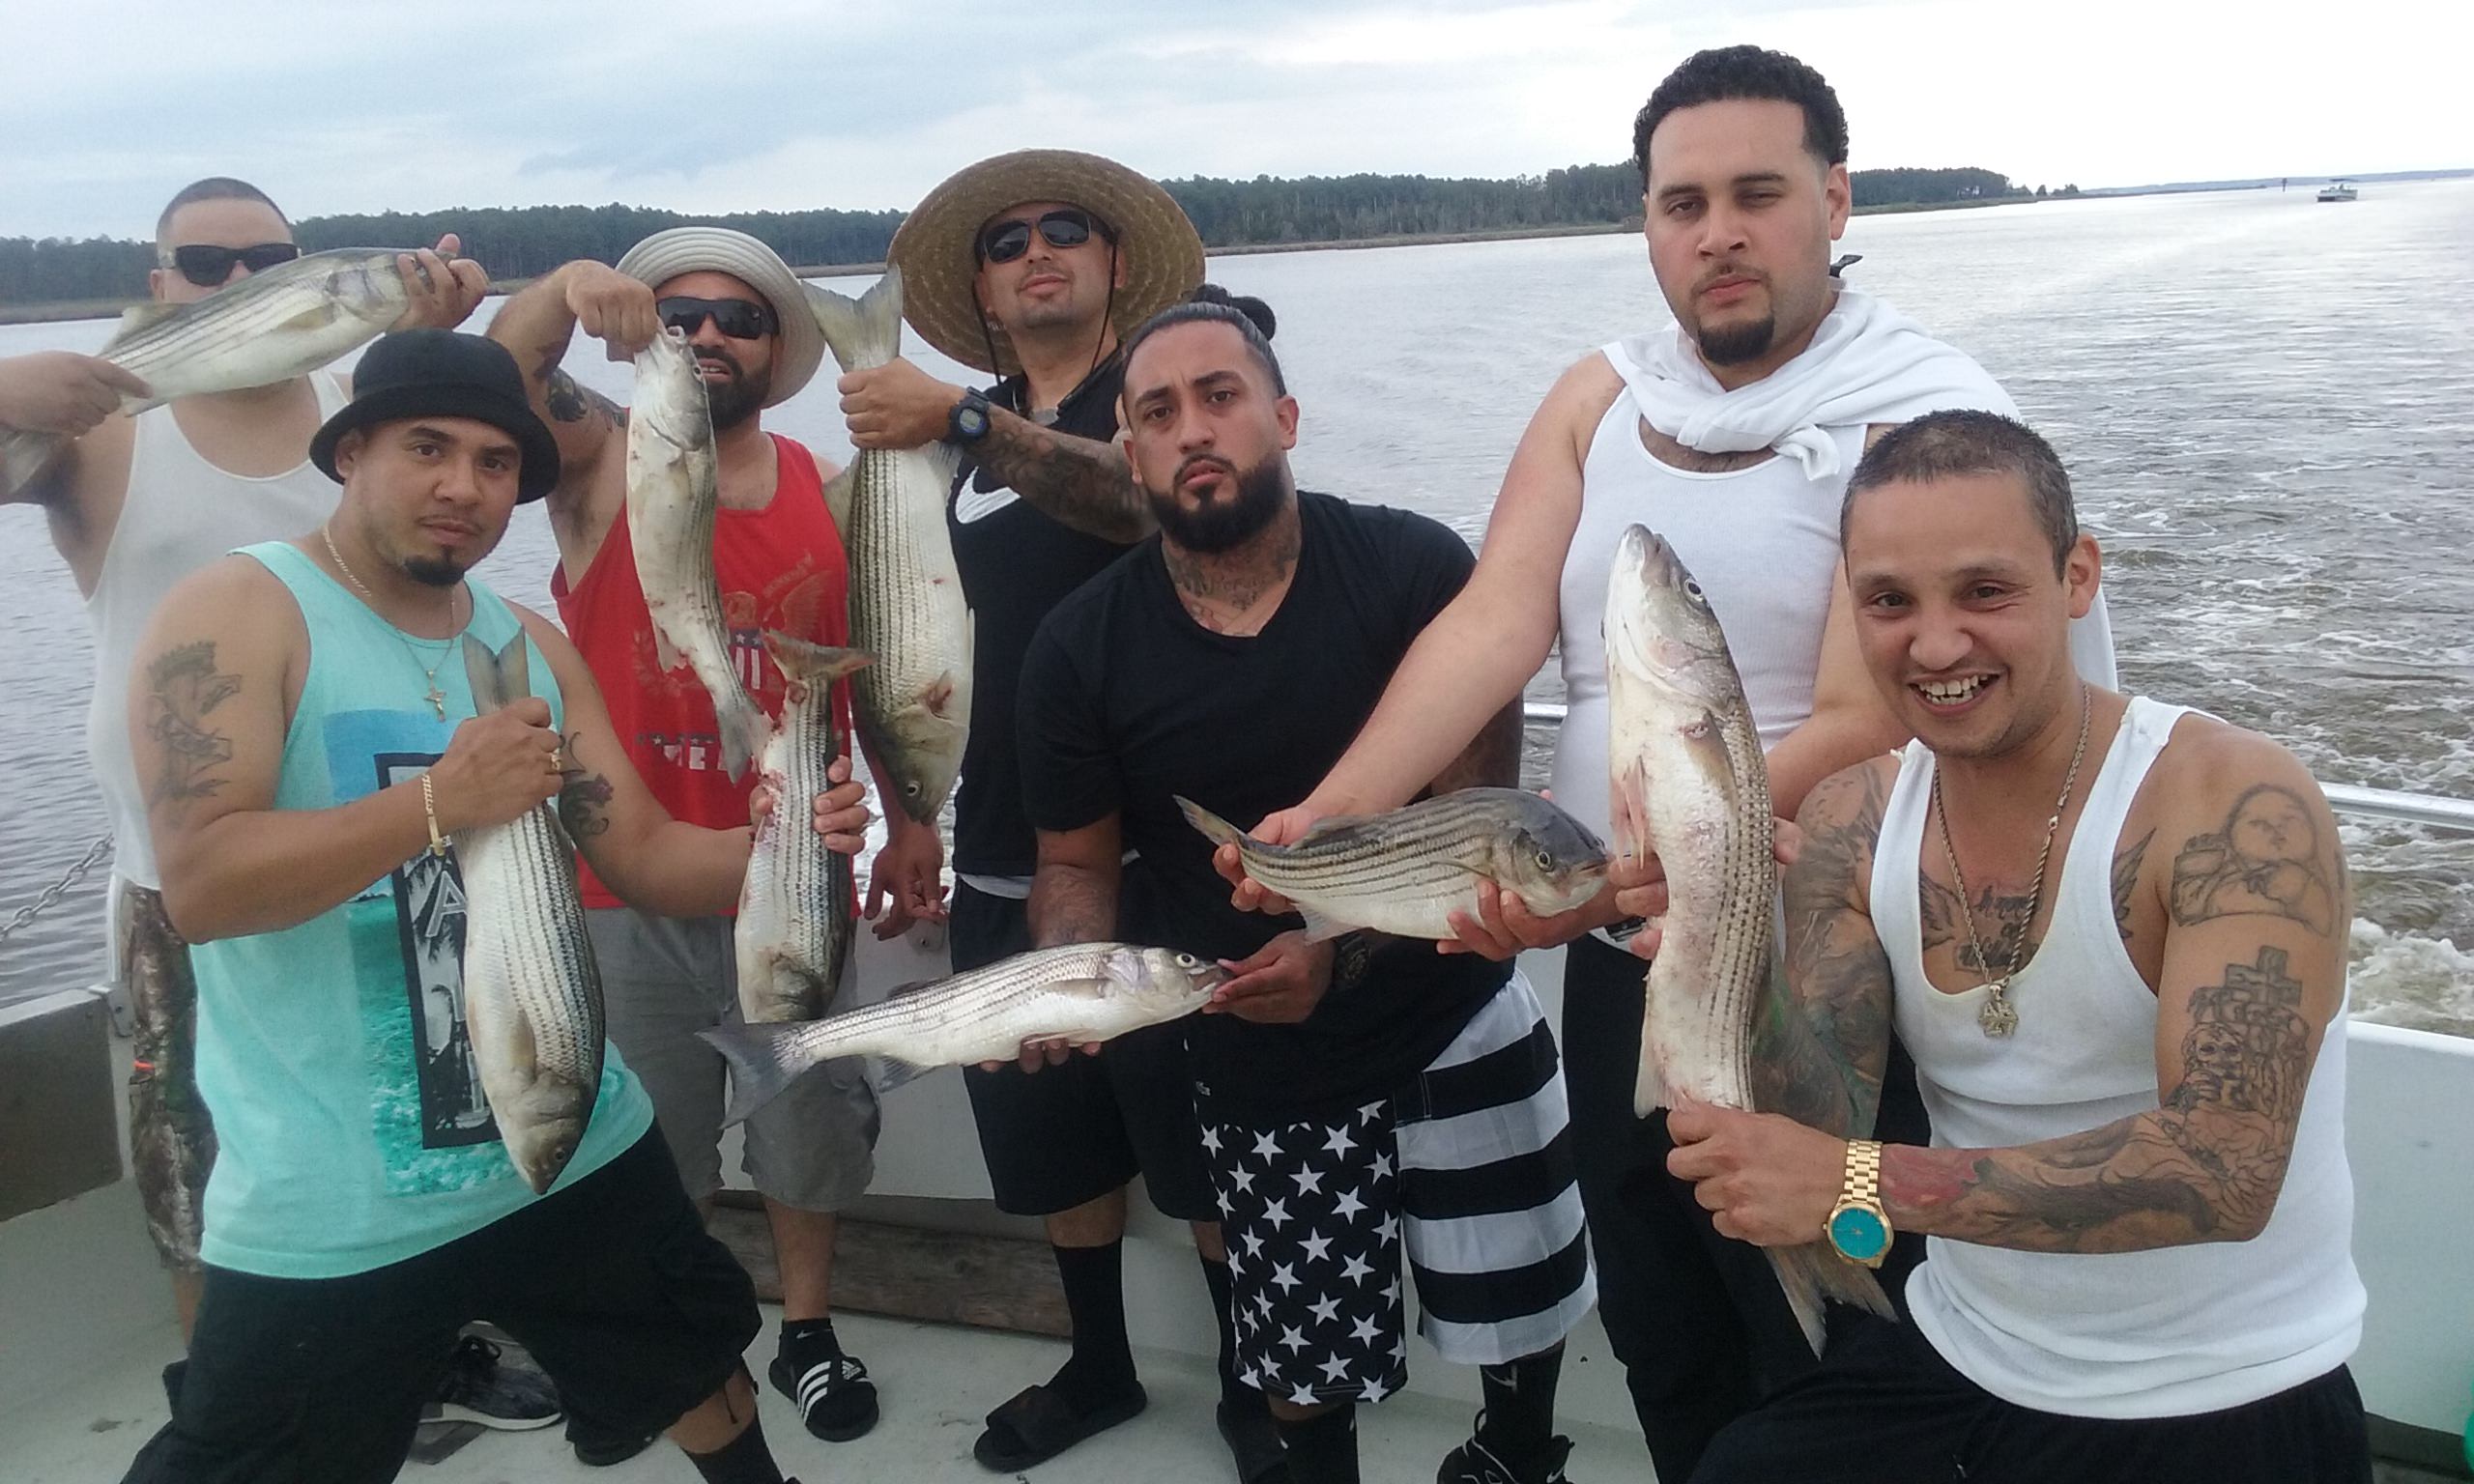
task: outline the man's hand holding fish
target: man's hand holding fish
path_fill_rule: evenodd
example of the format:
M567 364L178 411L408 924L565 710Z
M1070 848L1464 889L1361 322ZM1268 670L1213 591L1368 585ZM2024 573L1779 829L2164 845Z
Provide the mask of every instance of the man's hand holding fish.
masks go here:
M1252 955L1241 960L1221 960L1234 977L1219 986L1203 1009L1203 1013L1229 1013L1249 1021L1264 1024L1288 1024L1302 1021L1311 1014L1332 984L1337 952L1331 943L1311 941L1304 931L1293 931L1277 936Z
M1675 1147L1666 1161L1670 1174L1694 1184L1697 1202L1713 1213L1713 1226L1722 1236L1765 1246L1798 1246L1815 1241L1840 1196L1846 1164L1847 1141L1775 1114L1751 1113L1680 1097L1667 1121Z

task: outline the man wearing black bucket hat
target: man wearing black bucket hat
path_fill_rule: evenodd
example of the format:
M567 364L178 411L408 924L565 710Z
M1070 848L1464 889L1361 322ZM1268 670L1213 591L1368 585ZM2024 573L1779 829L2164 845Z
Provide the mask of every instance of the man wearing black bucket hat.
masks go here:
M390 1479L461 1325L484 1312L532 1351L580 1415L614 1431L667 1430L712 1484L780 1484L739 1355L760 1325L748 1280L685 1200L638 1079L608 1046L584 1132L549 1192L536 1197L512 1166L497 1113L461 1061L426 1056L436 985L461 1000L463 888L451 836L515 818L553 799L587 861L630 899L659 911L695 912L735 899L750 846L747 829L706 830L669 817L630 765L582 658L551 623L502 601L467 574L502 538L513 507L556 484L560 458L504 350L479 337L421 329L383 337L360 362L356 395L311 441L312 461L345 487L335 518L301 539L249 546L175 587L140 645L130 726L172 924L197 947L199 1080L222 1144L206 1197L205 1283L191 1362L168 1425L139 1453L129 1479ZM461 650L517 655L531 694L480 716ZM856 850L866 819L859 786L847 784L804 806L833 849Z
M1122 334L1195 290L1202 277L1201 242L1182 211L1160 186L1118 163L1080 152L1027 149L973 163L934 188L906 217L888 253L904 275L906 318L935 350L1000 380L985 393L943 383L903 358L841 380L849 435L858 448L906 448L949 439L964 452L948 522L965 593L976 619L973 713L957 799L951 950L958 971L1031 947L1024 906L1037 857L1017 760L1016 692L1028 641L1050 610L1153 529L1152 517L1117 446ZM1182 1030L1165 1026L1117 1040L1101 1059L1074 1059L1031 1074L1017 1066L964 1070L992 1184L1002 1210L1044 1216L1074 1323L1075 1354L1057 1376L998 1407L973 1450L982 1465L1003 1472L1032 1466L1142 1409L1123 1316L1121 1266L1128 1184L1139 1173L1160 1212L1192 1222L1223 1335L1220 1424L1248 1484L1283 1477L1280 1449L1259 1394L1233 1377L1227 1270L1184 1067Z
M489 332L515 353L566 462L547 504L561 559L550 585L563 621L601 684L634 765L674 815L712 826L744 817L754 773L733 781L724 768L713 702L691 670L661 668L625 507L625 414L559 369L578 328L624 357L670 329L683 334L705 379L720 476L712 556L733 659L748 691L772 717L781 715L788 682L762 647L768 628L830 647L848 643L848 561L822 492L838 471L798 442L762 427L762 412L794 397L814 376L826 347L798 281L772 248L744 233L698 224L652 234L611 266L588 259L566 265L510 300ZM842 1351L828 1313L838 1217L870 1184L878 1116L873 1089L857 1064L834 1064L745 1121L747 1174L764 1202L783 1289L783 1328L769 1377L818 1438L848 1441L877 1420L877 1389L863 1363ZM695 1034L738 1016L733 908L691 921L635 911L589 873L584 882L589 924L607 972L612 1037L640 1071L691 1195L705 1202L722 1184L723 1059ZM941 843L935 829L888 810L889 842L874 861L869 896L880 937L941 913ZM624 1454L626 1439L601 1445L588 1434L575 1440L588 1463ZM836 683L848 736L848 682Z

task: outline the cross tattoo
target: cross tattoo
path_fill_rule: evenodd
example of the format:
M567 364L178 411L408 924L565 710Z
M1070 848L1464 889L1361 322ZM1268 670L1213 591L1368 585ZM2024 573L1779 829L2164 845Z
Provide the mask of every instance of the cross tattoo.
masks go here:
M2257 994L2263 1002L2292 1008L2301 1005L2303 985L2286 971L2290 956L2286 950L2263 946L2255 966L2229 965L2224 987L2229 991L2245 991Z

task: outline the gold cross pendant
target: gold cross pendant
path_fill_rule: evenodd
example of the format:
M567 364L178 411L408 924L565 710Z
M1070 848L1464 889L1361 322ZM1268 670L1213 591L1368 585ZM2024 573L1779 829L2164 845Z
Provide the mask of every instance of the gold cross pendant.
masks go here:
M444 694L432 678L424 698L432 706L438 719L445 720Z
M1987 997L1979 1013L1979 1024L1984 1036L1996 1039L2007 1038L2016 1031L2018 1024L2017 1013L2006 997L2008 976L1986 984Z

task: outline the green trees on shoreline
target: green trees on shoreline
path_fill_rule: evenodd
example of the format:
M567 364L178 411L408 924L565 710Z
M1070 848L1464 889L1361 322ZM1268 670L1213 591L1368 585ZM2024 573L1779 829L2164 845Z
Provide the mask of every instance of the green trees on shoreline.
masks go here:
M1501 180L1369 175L1240 181L1198 177L1165 182L1210 247L1225 247L1624 224L1640 220L1640 180L1629 163L1578 166ZM746 213L710 217L615 204L597 207L549 206L306 217L296 225L303 248L427 244L451 230L497 279L529 277L581 256L611 261L650 232L692 221L709 221L748 232L772 245L793 266L880 262L903 213L831 210ZM138 298L153 261L151 244L122 240L0 238L0 306ZM1857 208L1966 204L2040 196L1988 169L1869 169L1853 174Z

